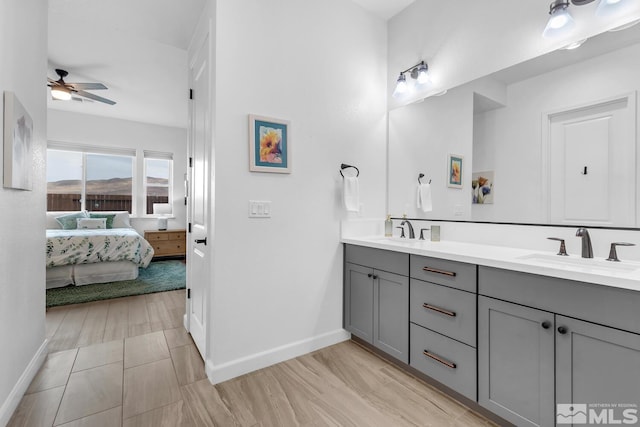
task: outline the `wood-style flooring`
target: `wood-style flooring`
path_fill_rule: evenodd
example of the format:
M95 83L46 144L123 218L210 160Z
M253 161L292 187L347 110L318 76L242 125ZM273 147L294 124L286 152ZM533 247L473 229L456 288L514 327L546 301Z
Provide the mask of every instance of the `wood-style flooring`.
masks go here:
M49 309L47 315L47 336L50 340L50 352L44 365L33 381L8 426L85 426L100 427L123 426L383 426L487 426L493 424L466 407L352 342L341 343L214 386L206 379L203 362L189 336L181 326L184 309L184 290Z

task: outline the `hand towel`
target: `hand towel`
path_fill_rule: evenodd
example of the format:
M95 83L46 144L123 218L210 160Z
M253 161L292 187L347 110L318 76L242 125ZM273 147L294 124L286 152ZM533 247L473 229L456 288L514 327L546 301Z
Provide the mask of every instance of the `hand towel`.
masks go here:
M422 183L417 185L417 207L423 211L421 212L432 212L432 202L431 185L428 183Z
M352 177L346 176L343 180L343 189L344 203L345 207L348 212L358 212L360 207L359 196L359 185L357 177Z

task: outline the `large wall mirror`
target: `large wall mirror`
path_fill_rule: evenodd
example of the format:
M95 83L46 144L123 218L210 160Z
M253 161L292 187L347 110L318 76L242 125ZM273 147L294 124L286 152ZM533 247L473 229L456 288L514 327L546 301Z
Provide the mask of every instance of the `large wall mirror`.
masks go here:
M439 97L433 97L389 112L389 212L394 215L407 214L411 218L541 224L558 224L640 228L640 179L639 166L637 92L640 88L640 24L621 31L603 33L586 41L581 47L573 50L559 50L458 87ZM421 172L431 181L432 211L424 212L416 206L417 178ZM450 154L462 159L462 188L448 186Z

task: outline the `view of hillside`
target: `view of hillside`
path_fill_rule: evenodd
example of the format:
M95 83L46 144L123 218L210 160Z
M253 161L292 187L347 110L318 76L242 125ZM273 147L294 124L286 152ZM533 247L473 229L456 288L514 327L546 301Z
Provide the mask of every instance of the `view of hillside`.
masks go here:
M131 195L132 178L113 178L105 180L93 180L87 181L87 194L118 195ZM47 190L48 194L73 194L80 193L81 189L81 180L62 180L47 183ZM151 186L148 192L150 196L158 196L167 195L166 190L161 187L155 187ZM149 177L147 182L151 185L167 185L168 179Z

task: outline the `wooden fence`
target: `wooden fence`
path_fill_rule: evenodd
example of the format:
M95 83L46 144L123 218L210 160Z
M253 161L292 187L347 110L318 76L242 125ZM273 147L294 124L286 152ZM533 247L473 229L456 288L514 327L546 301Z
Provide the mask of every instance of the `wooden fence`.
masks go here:
M90 211L125 211L132 212L132 200L131 196L123 195L93 195L89 194L86 198L86 209ZM47 211L77 211L81 209L81 194L47 194ZM148 196L146 202L146 209L144 213L153 213L153 203L168 203L168 197L164 196Z

